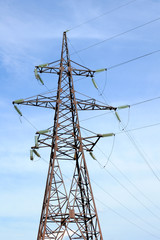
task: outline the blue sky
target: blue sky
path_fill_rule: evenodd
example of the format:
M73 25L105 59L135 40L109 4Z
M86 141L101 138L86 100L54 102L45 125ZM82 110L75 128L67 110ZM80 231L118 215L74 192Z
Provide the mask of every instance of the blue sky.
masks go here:
M1 137L0 154L1 158L0 165L0 190L1 194L0 201L0 239L24 240L31 239L36 239L48 166L43 160L33 162L29 161L29 151L34 142L35 129L31 127L25 119L20 120L12 105L12 100L28 97L46 91L45 87L38 84L34 76L34 66L43 63L54 61L60 58L62 35L64 31L128 2L115 0L85 1L65 0L57 1L36 1L0 0L0 65L1 77L0 113ZM104 239L115 240L139 239L152 240L160 237L159 220L156 215L160 216L160 201L159 182L150 170L142 157L135 148L125 133L115 135L115 142L112 155L105 171L86 153L86 157ZM160 17L160 2L156 0L138 0L127 6L74 29L66 34L72 45L68 44L72 59L92 69L97 69L111 66L136 57L159 49L160 35L159 31L160 21L158 21L84 51L80 52L78 57L74 52L82 49L141 24ZM117 106L124 104L133 104L148 99L160 96L160 57L158 53L108 71L106 76L105 72L96 75L95 80L100 90L104 89L104 95L106 100L110 105ZM130 132L136 143L143 153L156 174L160 177L160 153L159 149L160 139L160 125ZM127 129L131 129L160 122L159 99L132 107L131 106ZM121 127L115 117L111 114L106 115L81 122L81 126L85 127L97 133L120 132ZM52 125L54 112L22 106L21 110L24 116L39 129L44 129ZM94 154L103 166L108 159L103 155L109 156L114 138L107 138L100 141L95 149ZM75 89L81 92L104 102L98 91L94 87L90 79L85 79L75 82ZM48 88L52 89L57 87L57 81L56 76L52 79L46 76L43 80ZM101 114L97 112L85 112L79 114L81 120ZM125 124L128 120L128 109L119 111L119 115ZM124 176L131 180L151 201L148 201ZM41 150L41 155L48 161L48 153ZM121 186L124 185L135 196L133 197ZM134 213L134 215L117 202L119 201ZM118 201L114 201L106 192L110 193ZM119 172L114 166L118 167L124 175ZM82 130L82 135L89 134ZM149 224L144 223L142 219L146 220ZM121 184L114 180L114 176ZM99 186L103 187L104 191Z

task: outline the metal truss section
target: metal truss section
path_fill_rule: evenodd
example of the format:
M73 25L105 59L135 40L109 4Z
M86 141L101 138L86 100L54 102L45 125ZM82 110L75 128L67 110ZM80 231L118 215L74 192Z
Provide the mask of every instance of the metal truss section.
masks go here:
M47 195L51 196L50 201L47 201L47 205L43 204L43 206L40 224L37 240L52 239L62 239L66 236L70 239L90 239L103 240L93 195L91 187L83 150L83 146L79 123L77 106L82 109L81 104L82 104L84 110L94 107L93 99L88 101L79 101L79 107L76 99L73 84L72 74L73 70L71 64L68 52L66 33L64 33L63 40L61 58L59 73L59 77L56 103L55 108L55 112L53 132L51 135L45 135L46 139L43 140L43 144L51 138L51 159L50 164L52 180L48 181L46 185L45 200ZM59 198L59 208L52 200L52 196L56 196L57 192L57 187L53 188L53 192L52 195L49 186L57 184L54 177L55 167L54 162L74 160L75 166L75 170L73 174L73 178L70 190L67 198L67 193L63 195L58 190ZM49 209L60 209L57 214L49 212ZM60 180L61 187L64 183ZM66 205L65 211L62 209ZM53 225L57 224L57 228ZM51 213L49 216L47 212Z
M65 68L63 64L63 66L57 66L57 62L61 62L59 61L61 60L54 62L38 66L36 66L37 71L40 73L50 73L59 75L62 70L68 77L70 73L72 70L72 75L78 76L93 77L95 72L96 71L90 70L90 69L83 66L71 60L69 61L72 63L76 66L76 67L72 67ZM64 62L67 66L67 60L66 63L64 58ZM79 68L75 68L77 67L78 67ZM56 66L55 64L56 62Z
M57 100L56 96L49 96L37 95L36 98L31 98L24 100L17 104L32 106L41 107L55 109L55 107ZM92 98L90 98L83 100L79 99L78 98L74 104L77 104L77 109L78 111L87 110L116 110L116 108L111 106L97 104L96 100ZM68 95L61 97L59 101L60 101L61 105L59 106L61 110L63 110L68 109L69 111L73 110L71 109L70 100L70 96L68 93ZM63 91L63 89L60 90ZM13 103L14 105L14 102Z
M61 153L61 149L63 148L67 148L67 151L63 152L65 153L62 153L69 157L70 160L75 160L75 156L73 156L73 153L76 149L74 144L73 143L72 139L70 139L71 135L68 131L67 126L63 125L62 124L60 128L59 126L59 132L57 135L57 138L59 141L60 142L59 147L56 151ZM52 146L53 134L54 133L49 131L52 130L52 127L48 128L49 132L48 130L49 133L43 133L39 134L37 131L37 141L36 145L32 147L32 149L36 149L49 147L51 148ZM77 139L81 140L83 149L87 151L92 151L93 148L97 143L102 136L101 134L96 134L98 135L83 138L79 138ZM69 149L71 153L70 155L66 155L68 154L68 151ZM65 128L66 132L60 132L60 131L64 130ZM63 160L67 160L69 159L63 158ZM59 160L62 160L62 158L59 158ZM95 140L93 142L93 139L97 139Z
M68 202L67 193L65 188L63 179L59 165L57 160L55 158L53 161L53 156L51 156L50 163L46 185L46 187L43 204L40 222L38 235L37 239L41 240L44 239L59 239L59 237L63 234L64 230L63 222L62 219L64 219L64 213L66 206Z
M55 111L53 127L48 128L48 131L44 133L37 133L37 143L32 149L49 147L51 150L49 167L44 197L37 240L58 240L67 239L103 240L102 234L99 221L95 203L88 172L84 152L84 150L91 151L102 136L101 134L85 138L82 138L80 128L78 114L78 110L116 110L116 108L106 105L99 105L92 97L84 100L76 99L72 75L91 77L96 73L85 67L70 60L67 42L66 32L64 32L62 46L61 59L52 63L36 66L37 71L40 73L54 73L58 75L58 81L57 96L52 96L51 92L47 95L41 95L23 100L23 99L13 102L15 104L20 104L30 106L42 107L56 110ZM67 191L66 185L63 179L63 174L60 166L64 164L64 161L70 161L74 164L71 184ZM75 66L71 67L71 62Z
M33 98L29 98L25 100L23 98L20 103L17 104L32 106L41 107L55 109L55 105L56 101L57 101L56 96L54 96L48 97L44 95L45 96L41 95L37 95L35 99L35 97ZM14 100L13 103L14 104L15 104Z
M82 100L78 99L77 100L77 109L80 110L116 110L116 108L111 106L105 105L101 105L96 103L96 100L91 98L91 99Z

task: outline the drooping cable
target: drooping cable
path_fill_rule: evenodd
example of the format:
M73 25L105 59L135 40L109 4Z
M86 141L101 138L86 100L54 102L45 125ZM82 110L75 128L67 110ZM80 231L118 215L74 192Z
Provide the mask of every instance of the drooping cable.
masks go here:
M115 163L111 161L107 162L112 165L118 172L120 172L121 175L135 188L146 200L156 208L159 210L160 210L160 207L156 204L145 194L144 193L138 186L137 188L137 185L128 178L127 175L122 172L119 167L118 168L116 164L113 164ZM107 156L106 157L107 159Z
M108 163L109 162L114 149L115 143L115 136L114 134L113 141L111 151L108 157L107 156L107 161L105 165L104 164L104 169Z
M146 164L157 180L160 182L160 178L156 173L147 159L142 151L138 146L135 140L131 134L124 129L123 131L124 131L127 136L128 137L135 148Z
M106 159L107 165L110 164L126 179L142 196L156 208L159 210L160 210L160 207L156 204L147 196L145 195L147 194L143 194L145 193L141 191L143 190L139 190L141 189L137 187L137 185L130 180L127 175L122 172L119 167L115 164L114 163L113 161L108 161L108 157L107 156L102 150L100 147L96 146L97 150L98 148L99 150L103 155ZM104 169L104 167L106 164L103 166L104 165L100 165L102 169L103 167Z
M122 127L122 128L124 132L128 137L130 141L135 148L146 164L152 173L159 182L160 182L160 178L156 173L147 159L145 155L147 154L142 153L145 151L141 152L143 151L138 147L138 145L133 137L130 133L126 131L124 124L123 125L122 121L119 122ZM103 94L103 99L105 99L105 97Z
M103 189L105 188L96 183L96 181L90 178L92 182L108 196L116 202L125 209L129 212L135 216L150 227L159 231L160 229L156 227L149 222L145 219L141 217L141 216L137 214L124 204L118 199L114 197L111 193L106 191L107 190Z
M120 214L112 208L107 205L103 202L97 198L94 198L98 201L104 206L108 209L113 212L120 217L126 221L140 229L142 231L150 235L155 238L160 239L159 237L153 234L147 230L146 230L138 225L138 224L135 223L129 219Z
M122 188L140 204L145 209L153 216L157 219L160 220L160 217L156 214L150 210L150 208L146 206L143 202L136 197L128 188L117 179L114 175L109 172L107 168L103 168L105 167L96 159L97 162L103 170L107 172ZM97 147L96 145L95 147Z
M103 88L101 92L103 94L107 85L108 81L108 73L109 72L105 71L105 79Z

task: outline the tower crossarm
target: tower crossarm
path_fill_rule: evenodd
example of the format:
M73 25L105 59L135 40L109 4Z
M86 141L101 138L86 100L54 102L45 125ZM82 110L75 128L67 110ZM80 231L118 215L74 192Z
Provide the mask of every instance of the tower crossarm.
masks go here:
M37 95L37 96L32 98L22 99L16 100L12 102L14 104L31 106L42 107L46 108L55 109L55 106L57 102L57 100L56 96L49 96L41 95ZM118 108L107 105L98 104L94 98L87 98L89 99L81 100L83 99L78 99L76 100L77 106L77 110L116 110ZM69 109L71 108L64 103L66 102L60 100L58 101L61 101L61 106L64 108Z
M24 105L31 106L42 107L46 108L55 109L55 104L57 101L57 100L56 96L46 97L48 96L41 95L37 95L37 96L32 98L24 99L17 100L12 102L13 104Z
M40 133L36 132L37 136L37 144L31 148L33 149L37 149L42 148L51 147L52 145L53 134L51 130L53 128L51 127L47 129L48 131L47 133L43 133L39 134ZM92 151L94 147L103 135L101 134L95 134L97 135L86 137L79 137L78 139L82 141L83 146L84 150L88 151ZM75 149L74 145L70 143L69 138L70 140L70 136L68 136L68 139L64 138L63 135L61 137L57 137L61 140L63 146L64 144L65 148L67 146L68 148Z
M118 108L107 105L102 105L97 103L95 99L91 98L89 99L83 100L79 99L78 98L76 102L77 104L77 110L115 110Z
M72 75L82 76L89 77L93 77L95 72L96 71L94 71L87 69L79 69L73 68L71 69L72 71Z
M58 65L59 61L54 62L46 64L38 65L40 66L35 66L36 70L40 73L50 73L59 75L62 70L63 72L63 73L69 76L71 71L72 73L72 75L78 76L93 77L96 71L90 69L71 60L70 61L74 66L71 67L70 65L68 68L67 64L62 66Z
M84 69L72 68L70 69L66 68L66 69L62 67L63 73L68 75L70 70L72 71L72 75L79 76L89 77L93 77L95 72L96 71L93 71L89 69ZM36 66L37 71L40 73L50 73L59 75L60 73L61 67L56 67L48 66L42 67Z

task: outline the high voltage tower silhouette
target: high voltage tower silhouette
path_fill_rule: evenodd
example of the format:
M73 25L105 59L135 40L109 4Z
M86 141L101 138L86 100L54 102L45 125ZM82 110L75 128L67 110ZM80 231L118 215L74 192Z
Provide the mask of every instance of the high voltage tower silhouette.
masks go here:
M58 74L58 87L56 96L36 95L38 96L32 98L16 100L13 103L17 111L21 114L21 113L15 104L20 104L24 105L48 108L55 110L54 122L54 126L47 129L48 130L36 131L35 144L31 151L31 160L33 160L33 153L39 156L39 154L36 149L48 147L51 149L49 167L40 221L37 240L45 240L49 239L60 240L65 238L70 239L101 240L103 239L97 212L92 190L84 153L84 151L88 151L94 159L92 151L94 147L101 137L107 136L107 134L98 134L93 136L82 138L81 135L78 115L78 111L89 110L116 110L116 108L106 105L98 105L95 99L89 98L84 100L80 99L76 99L73 81L73 76L81 76L93 78L96 71L93 71L71 60L70 60L67 41L66 32L64 32L63 35L61 55L61 59L52 63L40 65L35 67L35 72L36 78L43 82L39 74L39 73ZM73 169L71 185L69 190L66 188L61 168L64 162L69 161L73 163Z

